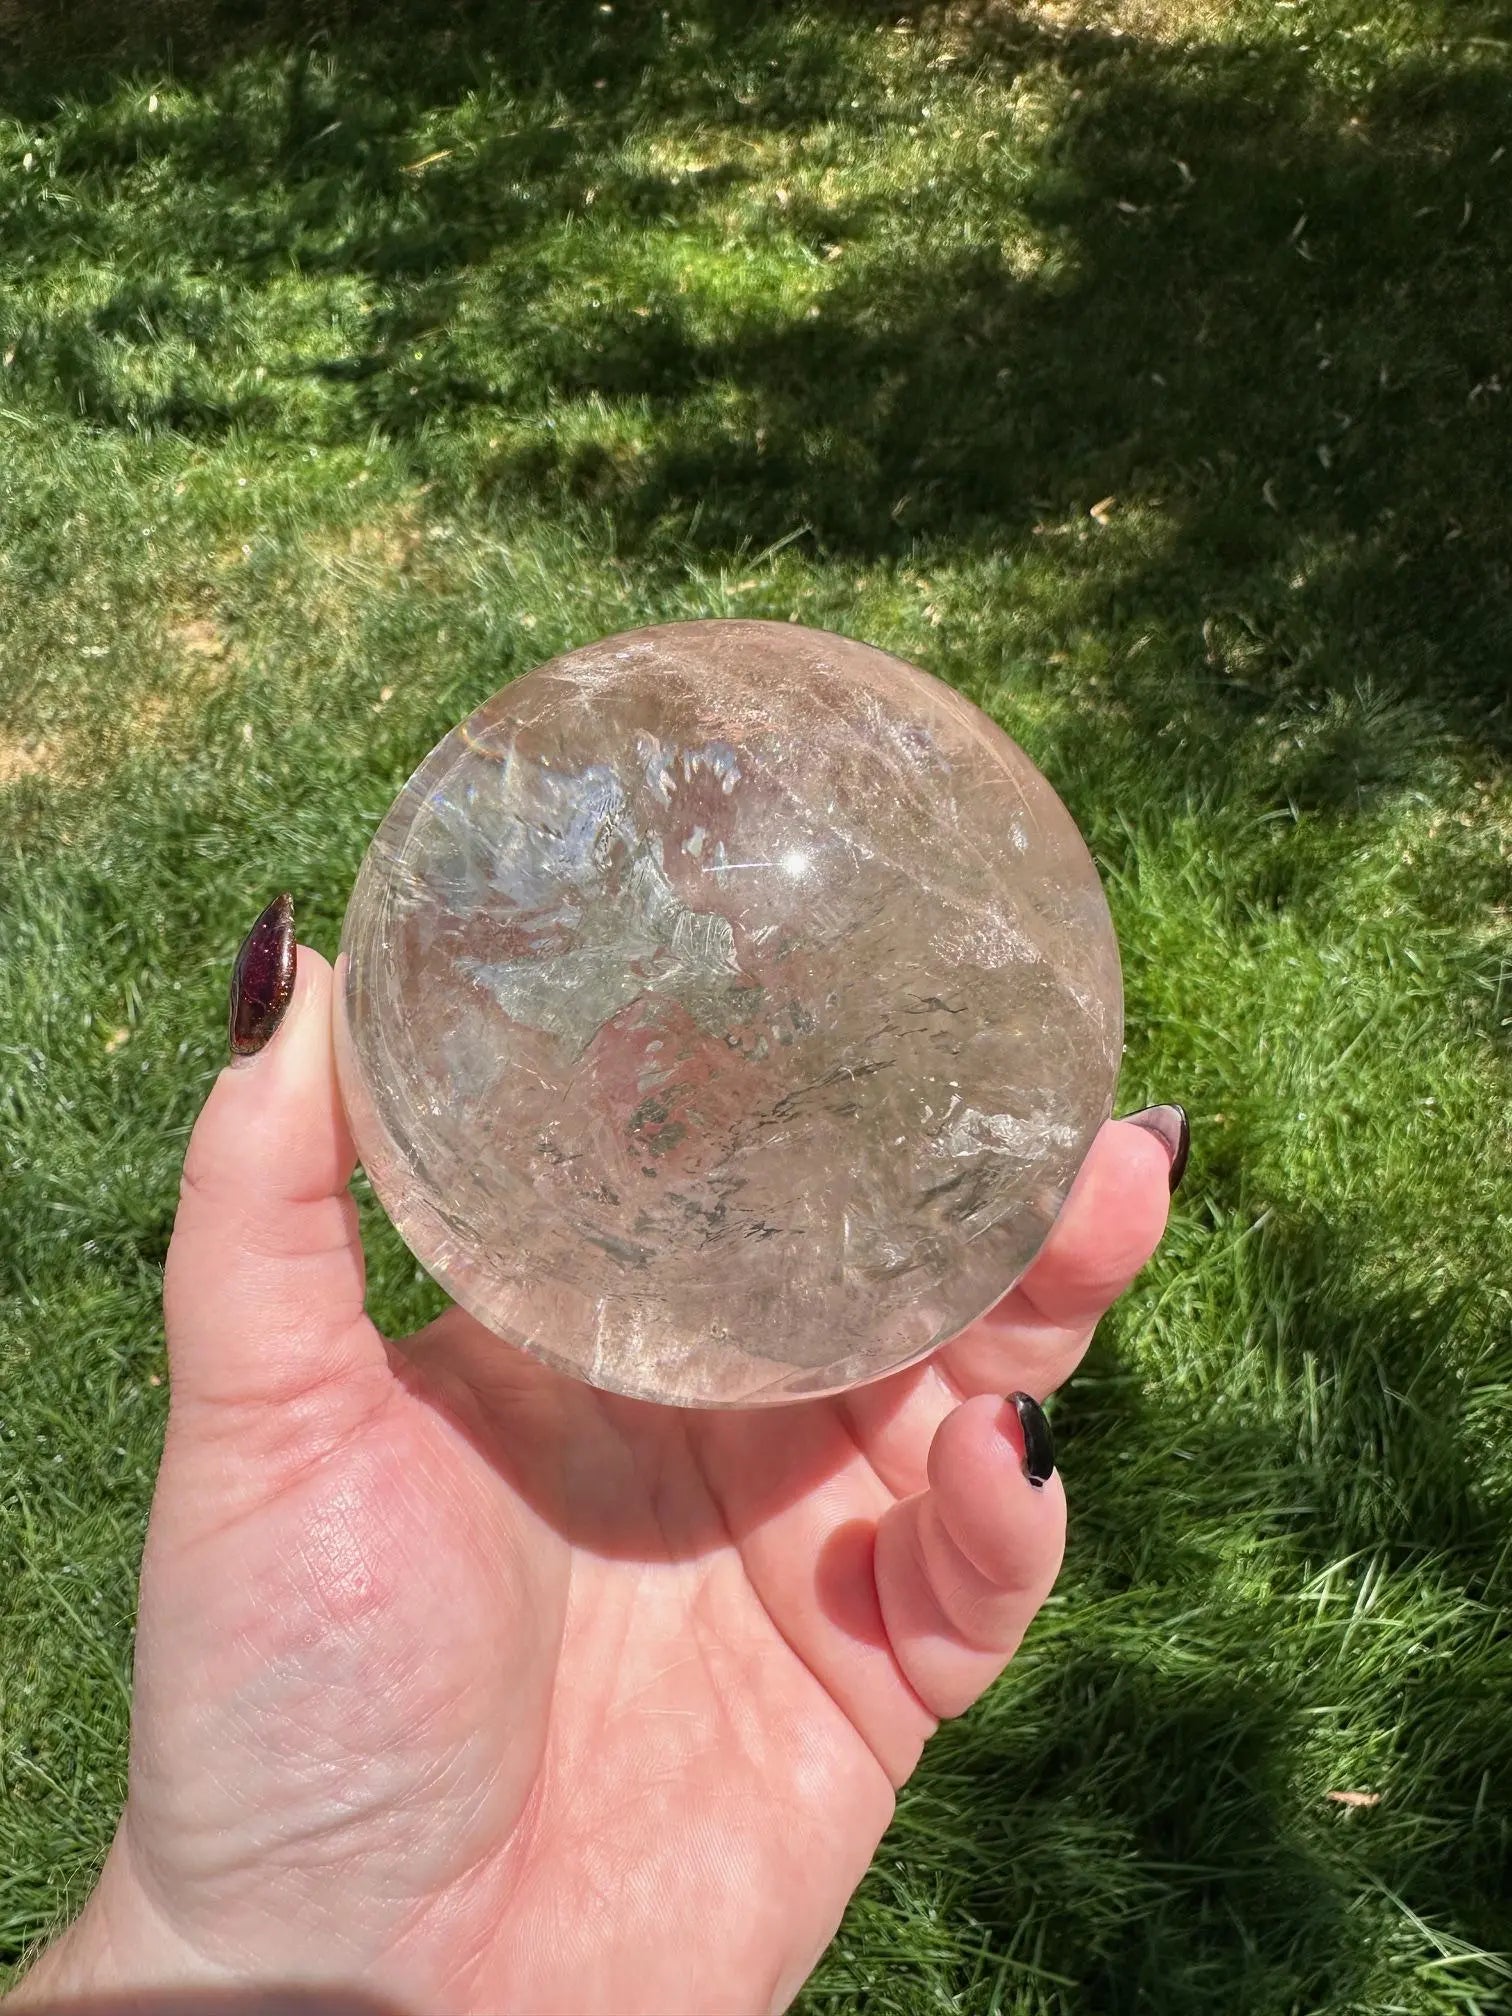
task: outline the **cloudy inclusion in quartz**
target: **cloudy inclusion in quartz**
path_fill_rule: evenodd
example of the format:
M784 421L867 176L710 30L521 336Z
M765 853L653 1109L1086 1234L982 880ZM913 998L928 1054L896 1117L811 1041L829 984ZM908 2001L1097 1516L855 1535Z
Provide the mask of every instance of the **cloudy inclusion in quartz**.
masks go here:
M835 1391L904 1365L960 1331L1015 1281L1039 1247L1112 1100L1122 1035L1118 952L1096 871L1068 812L1026 756L981 712L931 676L866 645L792 625L741 621L672 625L618 636L560 658L505 688L439 744L399 795L365 857L346 917L336 1034L343 1095L372 1185L412 1251L444 1288L499 1336L598 1386L666 1403L749 1404Z

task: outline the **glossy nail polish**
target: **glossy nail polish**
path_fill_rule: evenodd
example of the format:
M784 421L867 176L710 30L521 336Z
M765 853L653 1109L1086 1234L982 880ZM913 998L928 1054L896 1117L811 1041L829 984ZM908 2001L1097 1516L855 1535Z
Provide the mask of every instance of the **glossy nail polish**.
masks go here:
M262 1050L278 1028L292 996L296 966L296 951L292 897L287 892L276 897L257 919L238 952L231 977L229 1012L229 1046L234 1058L252 1057Z
M1187 1113L1181 1105L1172 1103L1153 1106L1127 1116L1127 1120L1155 1136L1166 1150L1170 1165L1169 1176L1170 1190L1174 1194L1186 1169L1190 1146L1190 1129Z
M1055 1469L1055 1452L1053 1430L1040 1404L1029 1394L1019 1391L1008 1395L1008 1402L1016 1411L1022 1433L1024 1449L1024 1473L1031 1485L1037 1489L1043 1488Z

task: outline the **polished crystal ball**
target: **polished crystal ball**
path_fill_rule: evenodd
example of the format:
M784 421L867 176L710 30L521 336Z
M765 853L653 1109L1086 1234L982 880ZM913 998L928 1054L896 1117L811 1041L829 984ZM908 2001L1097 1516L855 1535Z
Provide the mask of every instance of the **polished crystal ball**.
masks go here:
M669 1404L754 1404L834 1392L902 1367L958 1333L1012 1286L1042 1244L1112 1098L1123 1033L1118 950L1095 867L1065 807L1018 746L957 692L898 658L842 637L783 623L711 620L628 632L558 658L498 692L431 751L386 816L363 862L345 921L336 1031L343 1095L370 1182L412 1252L443 1288L497 1336L598 1387Z

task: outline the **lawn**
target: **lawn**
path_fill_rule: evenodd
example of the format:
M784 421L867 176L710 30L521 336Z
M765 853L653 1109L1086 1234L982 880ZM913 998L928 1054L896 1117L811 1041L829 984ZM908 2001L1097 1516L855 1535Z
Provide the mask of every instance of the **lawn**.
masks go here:
M1073 1527L1063 1584L1004 1683L936 1742L803 2005L807 2016L1487 2013L1512 1999L1512 1321L1508 886L1512 846L1512 8L1500 0L1128 0L1123 6L407 0L0 4L0 1976L87 1891L121 1796L135 1569L166 1404L158 1290L186 1132L222 1055L225 976L241 933L280 887L328 951L367 835L420 755L495 686L558 650L648 620L728 614L792 617L886 645L956 682L1026 745L1068 800L1099 858L1124 948L1129 1037L1121 1103L1180 1098L1192 1111L1194 1156L1167 1245L1054 1409ZM374 1313L399 1332L439 1299L367 1201Z

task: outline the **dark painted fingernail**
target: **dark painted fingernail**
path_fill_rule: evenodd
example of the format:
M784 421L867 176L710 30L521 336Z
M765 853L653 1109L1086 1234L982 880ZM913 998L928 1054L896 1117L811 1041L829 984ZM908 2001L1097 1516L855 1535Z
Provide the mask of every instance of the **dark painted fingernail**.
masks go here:
M1053 1432L1048 1419L1039 1403L1030 1395L1022 1391L1009 1394L1008 1400L1017 1413L1024 1444L1024 1472L1030 1484L1037 1489L1043 1488L1055 1469L1055 1449Z
M1174 1194L1186 1169L1190 1147L1190 1127L1185 1109L1180 1104L1164 1104L1150 1107L1126 1116L1130 1123L1141 1127L1156 1137L1166 1150L1170 1162L1169 1177L1170 1190Z
M296 966L296 951L292 897L285 892L274 899L257 919L238 952L231 977L229 1013L229 1043L233 1057L249 1057L259 1053L275 1033L292 997Z

